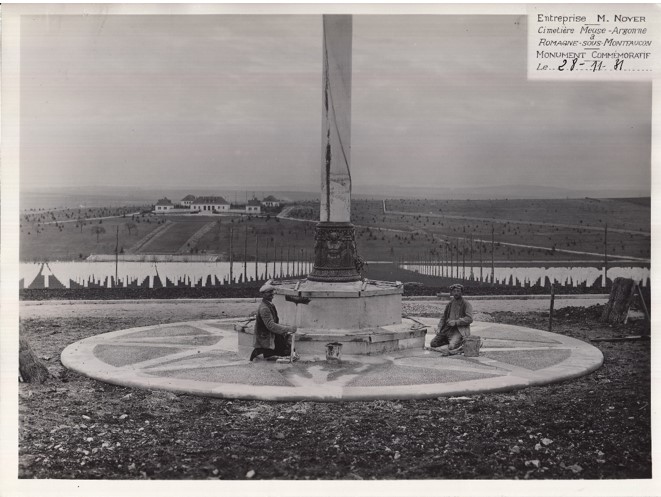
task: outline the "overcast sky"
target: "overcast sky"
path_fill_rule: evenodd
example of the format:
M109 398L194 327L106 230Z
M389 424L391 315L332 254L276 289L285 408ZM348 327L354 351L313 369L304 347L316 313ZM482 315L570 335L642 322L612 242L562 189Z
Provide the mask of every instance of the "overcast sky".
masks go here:
M199 187L218 189L320 184L322 23L320 16L124 15L100 16L23 16L21 26L20 178L23 189L40 186L133 185L148 188ZM362 185L387 185L460 187L516 184L579 188L649 188L650 175L651 83L530 82L526 80L526 18L522 16L418 16L353 16L352 174L354 190Z

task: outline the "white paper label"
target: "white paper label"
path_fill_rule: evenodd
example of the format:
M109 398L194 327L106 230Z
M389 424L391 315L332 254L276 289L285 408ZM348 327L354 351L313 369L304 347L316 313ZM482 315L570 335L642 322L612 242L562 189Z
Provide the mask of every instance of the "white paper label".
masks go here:
M587 4L578 5L547 4L528 6L528 75L529 79L552 80L650 80L660 75L660 48L661 42L659 26L661 19L661 12L657 6L650 4L617 5Z

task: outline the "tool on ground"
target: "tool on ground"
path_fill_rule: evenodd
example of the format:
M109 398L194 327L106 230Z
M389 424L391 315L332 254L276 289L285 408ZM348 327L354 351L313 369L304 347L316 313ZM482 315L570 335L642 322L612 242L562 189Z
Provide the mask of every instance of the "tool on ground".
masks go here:
M295 333L291 335L292 339L291 349L290 352L290 356L289 360L290 364L293 363L293 358L294 358L296 353L295 348Z
M483 340L478 336L473 335L465 337L463 347L464 357L479 357L479 351L483 344Z
M247 320L239 323L235 323L234 326L235 331L243 331L247 328L250 323L256 320L256 316L252 316L254 317L251 317Z
M338 342L334 342L326 344L326 361L339 361L341 357L342 343Z
M295 325L297 329L300 327L300 317L299 304L307 305L311 299L306 297L298 296L292 296L288 295L284 297L286 301L294 303L296 310ZM289 362L292 364L296 353L295 348L295 333L291 335L292 339L291 349L290 353Z
M405 319L408 319L419 325L418 327L412 326L411 329L430 328L430 326L426 324L421 321L414 318L408 315L404 314L402 317Z

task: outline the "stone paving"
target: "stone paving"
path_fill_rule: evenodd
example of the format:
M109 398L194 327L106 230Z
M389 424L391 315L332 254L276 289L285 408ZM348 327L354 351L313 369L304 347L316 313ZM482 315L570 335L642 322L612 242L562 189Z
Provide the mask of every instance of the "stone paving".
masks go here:
M482 337L483 345L479 357L443 356L438 350L424 349L406 350L375 356L343 356L340 362L329 362L323 357L306 357L292 364L257 359L249 363L244 351L239 351L235 325L246 320L234 318L193 321L121 330L84 339L69 346L61 353L64 366L96 379L119 385L216 397L281 401L288 400L326 401L419 398L463 395L480 392L509 390L571 379L593 371L601 366L604 358L598 349L578 340L538 330L502 324L475 322L471 327L472 334ZM433 330L437 319L417 318ZM430 330L427 336L427 347L432 338Z

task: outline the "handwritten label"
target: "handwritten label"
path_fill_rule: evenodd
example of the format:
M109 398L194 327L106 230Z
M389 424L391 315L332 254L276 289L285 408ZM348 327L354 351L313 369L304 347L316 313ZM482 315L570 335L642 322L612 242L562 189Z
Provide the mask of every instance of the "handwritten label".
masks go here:
M566 5L547 4L528 7L528 78L533 79L564 80L650 80L661 75L661 42L659 26L661 13L655 5Z

